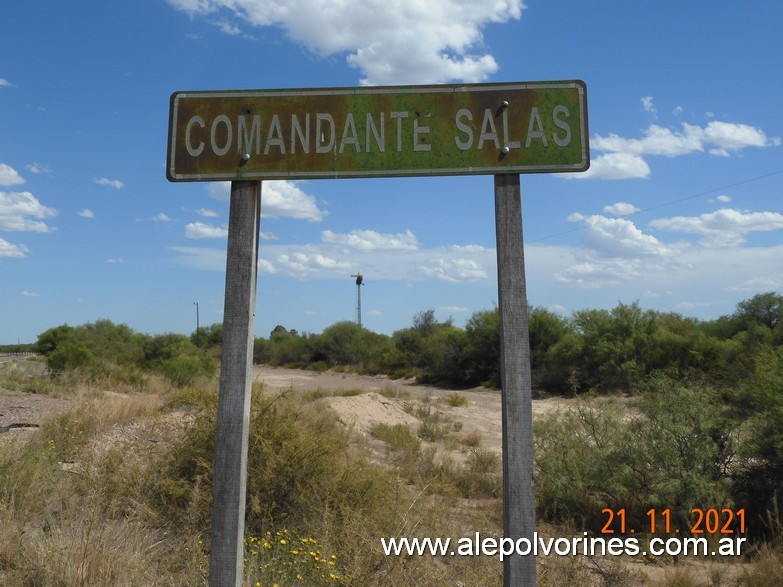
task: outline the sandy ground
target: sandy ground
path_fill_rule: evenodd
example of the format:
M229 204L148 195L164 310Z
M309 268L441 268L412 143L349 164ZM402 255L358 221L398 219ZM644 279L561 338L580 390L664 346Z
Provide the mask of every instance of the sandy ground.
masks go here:
M362 395L327 397L323 400L337 413L341 422L364 435L377 423L410 425L415 433L420 420L409 413L413 404L419 407L426 406L440 414L445 421L461 422L461 435L480 434L482 447L500 452L502 441L501 418L501 393L497 390L478 388L457 391L419 384L412 380L393 380L383 376L368 376L328 371L321 373L264 366L255 366L253 380L263 383L269 392L322 392L326 395L353 390L361 391ZM533 400L533 418L568 405L569 400L561 398ZM465 406L455 407L450 406L445 402L449 396L456 393L467 399Z
M501 451L501 395L499 391L480 388L456 391L418 384L411 380L392 380L384 376L368 376L328 371L321 373L264 366L254 366L254 380L264 384L266 390L274 393L285 392L319 392L327 396L323 399L338 415L340 421L364 435L377 423L410 425L414 431L420 420L410 413L413 405L428 405L432 411L437 411L444 421L460 422L462 435L473 433L481 435L481 447ZM36 427L51 417L70 408L73 404L70 400L0 388L0 434L9 434L6 438L33 433ZM569 400L560 398L533 400L534 417L569 404ZM11 360L0 361L0 370L5 371L16 369L37 368L41 365L21 359ZM459 407L448 406L446 399L456 392L467 399L467 404ZM353 391L362 393L358 395L344 396L339 394Z

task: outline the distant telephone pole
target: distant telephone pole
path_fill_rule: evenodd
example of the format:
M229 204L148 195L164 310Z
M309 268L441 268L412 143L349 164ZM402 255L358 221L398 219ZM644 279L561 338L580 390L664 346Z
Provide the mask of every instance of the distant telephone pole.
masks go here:
M196 308L196 326L195 339L195 343L198 348L199 345L199 332L200 328L199 311L199 306L198 302L193 302Z
M356 278L355 282L357 286L357 322L360 327L362 326L361 298L361 287L363 284L363 277L361 273L357 273L350 276Z

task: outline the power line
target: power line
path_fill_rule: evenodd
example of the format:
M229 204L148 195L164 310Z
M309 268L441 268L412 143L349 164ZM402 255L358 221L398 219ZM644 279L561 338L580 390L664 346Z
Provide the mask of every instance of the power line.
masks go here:
M641 214L686 201L694 199L718 192L744 185L765 179L776 175L783 174L783 169L757 176L730 184L725 185L673 200L669 201L625 214L618 215L617 217L622 218ZM526 242L533 243L577 232L581 229L578 227L534 239Z

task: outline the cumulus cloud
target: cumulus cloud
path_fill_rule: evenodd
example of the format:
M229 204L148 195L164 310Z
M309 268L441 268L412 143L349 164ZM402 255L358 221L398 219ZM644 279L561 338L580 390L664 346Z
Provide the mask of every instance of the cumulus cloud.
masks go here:
M217 215L219 214L215 211L210 209L203 208L201 208L196 211L196 213L203 217L212 218L219 216Z
M680 131L653 124L646 129L642 138L627 139L614 134L604 137L596 134L591 140L591 148L602 151L640 155L656 155L674 157L704 151L725 156L750 147L763 147L778 146L782 143L780 137L768 137L762 129L743 124L715 121L711 121L704 127L683 123Z
M641 256L655 256L668 255L672 253L672 249L653 236L645 233L632 222L622 218L610 218L600 215L585 216L577 219L583 223L580 229L583 245L604 257L626 257L633 258Z
M319 209L315 197L307 194L300 188L297 182L277 180L279 181L267 181L263 183L262 194L262 215L266 217L286 217L306 220L312 222L320 222L327 216L327 212Z
M227 238L228 234L228 229L224 226L216 226L208 223L196 222L186 224L185 231L185 236L190 239L213 238Z
M156 222L167 223L171 221L170 217L164 213L163 214L162 212L157 214L152 217L152 220Z
M0 239L0 258L22 258L26 257L28 250L25 245L19 245L11 243L1 238Z
M25 181L14 168L9 165L4 163L0 163L0 185L6 186L19 185L25 183Z
M436 258L428 260L427 264L420 267L420 272L425 276L434 280L453 283L464 282L472 282L484 279L488 277L487 271L482 264L475 260L466 258Z
M574 213L567 217L569 221L580 223L581 248L574 249L571 262L554 271L555 281L590 288L594 288L617 284L638 278L643 274L660 272L680 268L684 264L679 258L688 247L687 243L666 244L654 236L646 233L631 221L624 218L612 218L601 215L586 216L579 213ZM634 208L628 204L619 203L605 208L616 211Z
M104 186L111 187L118 190L124 188L124 184L121 180L111 179L103 177L104 178L95 178L94 181L96 184Z
M660 230L693 234L701 236L703 244L711 246L734 246L744 243L748 234L754 232L765 232L783 229L783 214L775 212L741 212L735 209L725 208L714 212L702 214L698 216L681 216L652 220L649 225Z
M0 87L10 87L11 85L11 83L7 80L3 78L0 78Z
M614 203L616 204L608 205L603 207L603 211L609 214L616 216L625 216L633 214L639 211L640 209L633 205L629 203L621 202Z
M628 153L609 153L595 157L591 156L590 168L584 173L567 173L557 175L566 179L604 179L608 180L641 179L649 177L651 171L647 162L639 155Z
M439 83L455 80L475 82L484 80L499 69L496 60L482 45L482 28L491 23L503 23L520 18L524 5L521 0L432 0L424 4L417 0L346 2L335 0L291 0L287 2L272 0L167 0L173 7L189 14L218 18L220 23L228 23L227 19L240 20L256 27L279 27L294 41L302 44L315 53L323 56L345 54L348 63L362 72L362 84ZM233 34L235 28L227 25L226 33Z
M652 156L678 157L695 153L707 152L715 156L728 157L748 148L761 148L781 146L781 137L768 137L762 129L744 124L720 121L711 121L704 126L682 123L679 128L669 128L656 124L649 125L640 138L625 138L613 133L606 136L595 134L590 141L591 151L603 153L591 158L591 166L585 173L561 174L563 178L586 179L620 179L645 178L650 175L650 168L645 157ZM642 101L643 108L652 115L658 115L650 97L644 97Z
M118 258L109 258L104 261L104 263L109 264L124 264L125 262L124 258L120 257Z
M14 192L8 193L0 191L0 230L9 231L40 232L50 232L54 230L46 224L43 220L57 215L57 211L41 204L35 196L28 192Z
M311 250L305 249L285 254L278 255L275 264L284 273L296 275L300 277L305 277L311 274L325 272L332 274L336 271L343 274L351 270L351 263L337 259L317 250Z
M327 216L327 212L319 209L315 197L304 192L299 186L299 182L295 182L283 180L272 180L262 182L262 217L286 217L306 220L312 222L320 222ZM207 190L211 197L218 200L225 201L230 200L230 182L215 182L207 185Z
M418 249L418 241L415 235L409 230L404 233L392 234L385 234L370 230L355 230L345 234L334 233L330 230L321 232L322 242L336 244L363 251L384 250L399 250L412 251Z
M84 209L79 212L78 211L78 216L85 218L91 219L95 216L93 211L89 209Z

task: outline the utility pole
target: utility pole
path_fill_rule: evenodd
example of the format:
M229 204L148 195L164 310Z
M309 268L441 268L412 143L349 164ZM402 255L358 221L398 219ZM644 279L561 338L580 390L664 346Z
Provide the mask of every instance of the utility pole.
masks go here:
M350 276L356 278L355 282L357 286L357 322L360 327L362 326L361 297L361 287L363 284L363 277L361 273L357 273Z
M197 347L199 346L200 338L199 329L200 331L199 310L199 306L198 302L193 302L196 307L196 325L195 342Z

